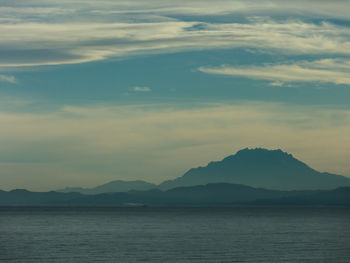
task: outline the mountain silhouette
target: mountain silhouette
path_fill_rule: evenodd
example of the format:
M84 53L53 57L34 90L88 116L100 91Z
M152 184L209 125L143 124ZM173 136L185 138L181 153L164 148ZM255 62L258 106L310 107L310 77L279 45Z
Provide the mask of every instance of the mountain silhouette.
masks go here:
M204 185L210 183L231 183L248 185L254 187L260 187L269 189L286 190L303 190L332 189L343 186L350 186L350 179L343 176L327 173L321 173L311 168L291 155L281 150L269 150L261 148L251 149L246 148L237 152L235 155L228 156L221 161L211 162L206 166L191 169L182 176L173 180L166 181L159 185L159 188L164 190L184 186Z
M145 181L139 180L131 181L115 180L105 184L92 188L68 187L63 189L57 190L57 192L62 192L66 193L73 192L78 192L84 194L96 194L112 192L127 192L131 190L149 190L157 187L156 185Z
M289 191L271 190L260 188L255 188L243 185L222 183L213 183L205 185L184 187L180 187L164 191L156 189L145 191L134 191L115 193L106 193L94 195L86 195L78 193L40 192L32 192L24 190L0 191L0 206L10 206L14 207L23 206L31 206L94 207L136 206L221 206L244 205L274 205L320 206L350 206L350 187L344 187L333 190Z

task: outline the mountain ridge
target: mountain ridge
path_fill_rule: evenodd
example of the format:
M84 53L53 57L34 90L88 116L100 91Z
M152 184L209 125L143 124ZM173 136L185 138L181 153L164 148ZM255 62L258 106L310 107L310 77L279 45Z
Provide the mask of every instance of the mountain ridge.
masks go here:
M158 187L157 186L157 185L142 180L124 181L122 180L114 180L92 188L71 187L67 187L63 189L55 190L58 192L62 192L66 193L73 192L78 192L84 194L97 194L111 192L127 192L131 190L147 190Z
M350 206L350 187L343 187L331 190L291 191L284 191L250 187L244 185L221 183L212 183L212 184L184 187L180 187L164 191L158 189L154 189L145 191L135 191L112 193L105 193L94 195L86 195L78 193L61 193L53 191L47 192L34 192L19 190L0 192L0 206L14 207L29 206L84 207L106 207L129 206L237 206L267 206L273 205L300 206Z
M129 181L116 180L91 188L68 188L56 190L60 192L79 192L85 194L96 194L110 192L127 192L131 190L148 190L157 188L162 190L166 190L178 187L185 186L205 185L209 183L227 183L248 185L253 187L280 190L305 190L332 189L343 186L350 186L350 178L325 172L319 172L296 158L291 154L278 149L271 150L263 148L256 148L252 149L246 148L238 151L234 154L228 156L219 161L213 161L204 166L189 169L184 175L171 180L164 181L158 185L141 180Z
M208 183L216 183L220 182L249 185L249 186L267 188L267 189L292 190L330 189L342 186L350 186L350 179L343 176L329 173L322 173L315 170L310 167L290 154L279 149L271 150L260 148L251 149L245 148L232 155L226 157L220 161L209 162L207 166L202 166L188 170L184 175L173 180L169 180L164 182L159 185L159 189L168 189L180 186L202 185Z

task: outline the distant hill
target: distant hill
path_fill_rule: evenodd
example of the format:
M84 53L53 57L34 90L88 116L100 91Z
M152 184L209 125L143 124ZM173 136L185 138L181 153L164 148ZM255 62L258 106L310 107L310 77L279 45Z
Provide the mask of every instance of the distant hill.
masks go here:
M157 187L155 184L149 183L145 181L140 180L130 181L115 180L105 184L92 188L68 187L64 189L57 190L57 192L62 192L67 193L72 192L76 192L84 194L96 194L112 192L127 192L131 190L149 190Z
M16 189L7 192L5 191L0 191L0 206L42 206L46 204L50 205L51 204L53 205L59 201L62 204L68 204L70 200L81 197L81 193L59 193L54 191L46 192L33 192L23 189Z
M281 150L269 150L260 148L252 149L247 148L239 151L234 155L228 156L221 161L209 163L207 166L190 169L183 176L173 180L166 181L159 185L159 188L164 190L184 186L204 185L210 183L215 183L219 182L249 185L255 187L260 187L269 189L288 190L332 189L343 186L350 186L350 179L343 176L332 174L319 172L311 168L291 155Z
M78 193L36 192L31 192L24 190L15 190L6 192L0 191L0 206L86 206L90 207L101 206L193 206L222 206L245 205L305 205L317 206L321 205L332 206L350 206L350 187L345 187L332 190L296 191L286 191L270 190L234 184L220 183L207 184L209 185L185 187L181 187L165 191L155 189L146 191L133 191L117 193L108 193L93 195L85 195Z

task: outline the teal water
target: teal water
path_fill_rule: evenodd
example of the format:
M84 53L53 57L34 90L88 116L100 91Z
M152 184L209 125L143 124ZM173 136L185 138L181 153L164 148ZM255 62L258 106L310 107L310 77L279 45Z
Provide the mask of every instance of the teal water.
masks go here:
M0 208L0 262L7 262L202 262L350 262L350 208L344 208L199 208L134 208Z

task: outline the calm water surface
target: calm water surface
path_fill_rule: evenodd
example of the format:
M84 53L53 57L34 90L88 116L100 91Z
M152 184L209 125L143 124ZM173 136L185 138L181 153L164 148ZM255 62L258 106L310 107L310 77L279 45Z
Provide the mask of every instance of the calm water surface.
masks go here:
M344 208L68 208L0 208L0 262L7 262L203 262L350 262L350 208Z

